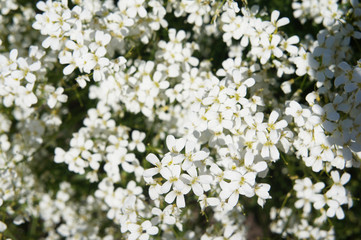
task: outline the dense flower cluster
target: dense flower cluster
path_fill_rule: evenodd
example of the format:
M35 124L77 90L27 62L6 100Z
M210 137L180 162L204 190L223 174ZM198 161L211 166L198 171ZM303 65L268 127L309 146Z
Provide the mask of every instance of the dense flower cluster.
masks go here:
M356 0L293 0L292 7L294 19L299 24L314 24L315 36L289 33L285 30L293 23L278 10L269 11L256 5L240 4L232 0L221 1L179 0L102 0L50 0L24 4L14 0L0 0L0 237L19 238L15 229L28 229L32 237L48 239L181 239L248 239L251 231L248 214L255 209L271 209L265 213L270 229L264 231L286 238L334 239L338 233L330 222L345 220L355 204L350 184L358 184L361 155L361 60L357 59L355 47L361 37L361 4ZM282 202L271 207L266 204Z

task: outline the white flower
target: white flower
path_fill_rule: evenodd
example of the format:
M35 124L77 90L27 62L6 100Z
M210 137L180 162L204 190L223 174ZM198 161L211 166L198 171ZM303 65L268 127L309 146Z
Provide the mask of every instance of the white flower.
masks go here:
M270 33L271 33L280 27L288 24L291 21L286 17L284 17L280 19L278 19L280 15L280 12L278 10L274 10L271 15L271 23L272 25L268 27L267 31Z
M176 153L176 154L181 152L185 145L186 141L184 138L177 139L176 140L174 136L170 135L166 137L166 143L168 150L172 153Z
M357 67L354 71L352 76L351 81L345 83L344 89L347 93L351 92L355 92L355 99L357 104L361 103L361 68Z
M286 108L285 113L286 115L290 115L294 117L294 120L297 125L298 126L300 127L304 125L306 121L304 120L311 116L311 112L309 109L305 108L302 107L299 103L295 101L291 101L290 103L289 101L289 107Z
M297 36L293 36L289 38L285 40L285 38L281 43L282 48L291 54L291 56L297 55L298 51L298 47L293 44L297 44L299 41L299 37Z
M211 184L213 179L212 178L210 175L200 175L199 177L195 166L191 166L187 171L188 174L182 174L181 176L183 180L184 178L187 185L188 183L191 187L195 195L199 196L203 194L205 190L203 186L204 184L207 185Z
M157 234L159 230L157 227L153 226L151 222L148 219L141 224L133 224L135 223L129 224L128 229L131 233L128 237L129 240L133 240L137 239L142 240L148 240L150 236L148 235L155 235Z
M134 150L136 147L139 152L144 152L145 150L145 146L142 142L145 138L146 137L145 133L141 132L137 130L134 130L132 133L132 142L130 142L128 146L130 150Z
M220 204L220 200L218 198L212 197L208 197L204 194L200 196L199 196L198 200L202 210L204 210L206 207L211 206L218 206Z
M346 194L346 190L343 185L344 185L350 180L351 176L350 174L345 172L345 173L342 174L341 179L338 171L331 171L331 176L334 183L331 188L332 189L328 190L328 193L333 196L334 195L340 195L345 196Z
M171 212L167 209L162 210L158 208L153 207L155 208L152 208L152 213L155 217L152 218L151 222L155 225L159 224L160 223L164 223L170 225L174 225L176 221L175 217L173 216L171 216Z
M245 238L245 234L243 228L239 229L239 227L234 225L226 225L225 229L224 230L223 237L217 237L213 239L216 240L224 240L222 239L235 240L243 239Z
M16 71L12 72L12 75L16 75L17 78L21 79L25 78L29 83L34 83L36 79L36 76L31 72L35 72L38 71L41 67L41 65L39 61L33 63L29 66L28 62L23 58L18 58L17 61L19 70L14 70Z
M260 184L256 184L255 189L255 193L258 197L257 203L262 207L263 207L266 199L270 199L272 198L269 193L270 187L272 187L268 184L262 183Z
M239 194L244 195L248 197L252 197L255 193L253 187L255 183L256 174L252 172L241 173L236 171L226 171L225 174L225 178L231 180L229 184L225 182L221 184L222 191L220 193L220 198L224 200L228 198L228 204L231 206L235 206L237 203L239 198Z
M147 75L142 76L143 80L141 86L140 84L140 88L146 90L150 96L152 96L156 97L159 93L160 90L163 90L168 88L169 87L169 83L166 79L166 76L160 72L158 71L156 71L153 75L152 79L151 80L150 73L144 73ZM147 64L148 66L148 61Z
M59 60L61 64L69 64L63 70L63 74L65 75L69 75L78 67L78 63L81 59L82 55L85 54L86 49L83 48L78 51L74 51L73 53L66 51L65 51L63 55L59 57Z
M186 32L183 30L179 30L177 33L176 29L172 28L168 30L169 42L173 44L170 46L176 46L174 45L181 44L186 38Z
M329 207L327 210L327 216L330 217L334 217L336 215L337 218L339 219L343 219L345 215L344 214L343 210L339 202L334 200L328 200L327 203Z
M57 102L60 102L65 103L67 101L68 97L67 95L63 94L64 90L62 87L58 87L55 91L52 89L49 90L54 92L50 94L48 98L47 103L50 108L54 108Z
M162 194L161 190L161 186L157 181L150 177L149 178L145 177L144 178L144 179L147 185L149 185L149 189L148 192L151 199L154 200L158 199L159 195ZM143 174L144 176L144 173Z
M0 233L4 232L7 228L7 226L4 222L0 221Z
M224 176L225 178L224 172L217 164L213 163L214 164L211 164L210 170L212 174L215 178L216 182L220 182L218 183L224 182Z
M203 151L204 150L194 152L194 150L196 146L196 143L192 141L187 141L185 147L185 158L182 164L182 169L186 171L188 169L192 166L194 161L199 161L203 160L207 158L209 154L209 152Z
M310 52L306 52L306 50L302 47L301 47L298 53L298 56L293 59L293 60L297 67L296 73L298 76L302 76L306 74L307 73L314 77L315 74L315 69L318 69L319 65L319 63L315 60Z
M215 132L222 132L223 128L227 129L231 129L233 126L233 122L231 119L233 115L233 113L231 110L219 111L215 111L211 109L205 115L208 120L208 128L211 130Z
M310 155L310 156L303 159L305 162L306 166L311 167L314 172L320 172L323 168L323 160L321 156L316 154L315 154Z
M287 94L291 93L292 90L291 87L294 81L292 80L288 80L290 81L286 81L281 84L281 88L284 93Z
M220 86L216 85L209 91L208 96L204 98L202 104L208 106L208 105L212 107L210 108L215 112L219 110L220 105L224 103L227 99L227 92L225 89L221 90Z
M126 12L130 18L135 18L137 14L138 15L142 18L145 18L147 14L147 12L143 5L144 1L145 0L135 0L128 3L127 1L128 6L129 6Z
M38 100L36 96L32 90L34 85L35 84L27 84L26 87L20 86L17 88L18 94L19 97L15 99L15 103L16 105L21 106L31 107L31 105L36 104Z
M335 80L334 85L337 87L343 84L350 82L353 78L354 74L353 70L350 65L346 62L343 61L337 66L343 71L342 74L338 75Z
M244 159L244 166L246 169L248 171L257 173L265 171L267 168L267 163L264 161L254 161L254 155L249 151L248 150L245 154Z
M89 83L90 81L89 77L86 73L85 75L81 75L79 76L75 79L81 88L85 88L88 81Z
M288 125L286 120L281 120L277 122L275 121L278 119L279 115L280 114L276 111L272 111L269 117L268 123L268 127L267 128L269 132L276 131L284 128Z
M261 112L257 112L254 116L250 115L248 115L244 116L244 119L249 129L248 128L247 132L249 131L253 134L251 135L256 135L257 132L261 132L265 131L267 124L263 123L264 114Z
M162 192L163 194L168 193L172 186L173 186L179 190L182 190L185 185L181 179L180 180L181 167L178 165L170 165L172 166L162 168L160 171L160 175L161 174L163 178L167 180L162 186Z
M159 173L160 173L161 169L162 169L162 165L158 158L152 153L151 153L147 155L146 160L152 164L152 165L157 166L154 168L146 169L143 174L144 177L147 178L151 177Z
M282 39L280 35L274 35L268 36L267 34L263 34L261 37L261 43L263 47L262 52L260 59L261 64L265 64L270 58L272 53L275 57L280 58L283 56L283 52L282 51L278 46L280 43ZM270 39L271 37L271 41Z
M192 188L187 185L184 185L181 189L177 187L173 188L173 190L166 195L165 200L166 202L170 204L176 199L176 204L178 208L183 208L186 206L185 203L184 195L186 195L191 189Z
M257 135L259 139L259 141L263 144L261 152L261 156L266 159L270 159L271 161L275 161L279 159L279 152L276 146L275 146L278 142L280 138L280 134L275 131L271 131L270 133L266 135L264 132L258 132Z
M93 43L89 44L89 48L93 53L94 51L97 56L103 56L107 53L106 52L105 46L108 45L111 39L111 37L109 34L105 33L102 31L96 31L95 34L95 42L91 42Z

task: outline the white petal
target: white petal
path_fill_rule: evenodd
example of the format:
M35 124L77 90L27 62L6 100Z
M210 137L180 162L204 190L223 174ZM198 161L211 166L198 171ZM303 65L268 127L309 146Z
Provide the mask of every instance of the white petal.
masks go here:
M0 221L0 233L5 231L7 228L7 226L4 222Z
M16 49L12 49L10 52L9 56L10 60L15 61L18 55L18 50Z
M209 152L201 151L196 152L193 156L193 160L198 161L198 160L202 160L206 159L209 155Z
M138 9L138 15L142 18L146 17L147 13L147 12L144 7L142 7Z
M100 47L96 50L95 55L98 57L103 57L106 53L106 49L104 47Z
M228 198L229 198L229 197L232 193L233 192L229 189L225 189L221 191L219 195L220 198L224 200Z
M281 58L283 55L283 53L281 49L277 47L273 49L273 53L277 58Z
M256 194L261 198L266 199L270 197L269 192L268 192L270 188L270 185L266 184L258 184L258 187L257 185L258 190L256 190Z
M164 216L164 223L171 225L175 224L176 221L174 217L170 216Z
M176 197L176 193L173 191L172 191L168 193L165 198L165 201L170 204L173 202Z
M181 138L177 140L176 143L176 150L179 152L184 148L186 140L185 138Z
M228 200L228 204L233 207L236 206L237 203L239 198L239 194L237 192L233 192L231 196L230 196Z
M240 173L235 171L234 171L229 170L225 171L224 177L227 179L231 180L236 181L240 180L242 176Z
M151 153L147 155L146 160L152 164L156 166L156 165L160 163L159 159L152 153Z
M264 158L268 158L270 153L269 152L269 147L263 146L261 152L261 156Z
M143 229L147 229L151 227L152 225L150 221L149 220L145 220L147 221L144 221L141 225Z
M179 195L178 197L177 195L176 203L179 209L180 208L184 208L185 206L185 202L184 195Z
M344 173L341 178L340 184L341 183L343 185L344 185L350 180L351 176L349 173Z
M336 215L338 219L344 219L345 215L341 207L339 207L336 211Z
M288 24L290 21L287 17L285 17L281 18L281 19L277 21L277 26L280 27Z
M335 183L340 181L340 177L338 171L332 171L331 174L332 179Z
M192 185L192 189L195 195L199 196L203 194L203 189L199 183L196 183Z
M174 188L176 188L178 190L183 190L183 189L185 186L186 185L182 182L184 181L178 180L175 182L174 183Z
M343 61L344 62L342 62L337 66L340 68L345 71L350 71L351 69L350 65L347 63Z
M279 152L277 148L275 147L277 146L272 145L271 147L270 145L270 150L271 156L273 160L278 160L280 155L279 156Z
M258 172L261 172L267 169L267 163L264 161L260 161L262 162L259 162L254 165L254 169Z
M174 148L175 142L176 141L174 137L175 136L170 135L168 136L167 136L166 140L166 144L169 151L172 151L173 146Z
M272 36L271 45L275 46L279 44L281 40L281 36L279 35L274 35Z
M161 187L161 190L163 194L168 193L172 185L172 183L171 183L169 181L165 182Z
M151 235L156 235L159 231L159 229L157 227L153 226L147 230L147 233Z
M195 148L196 144L195 142L191 141L187 141L186 145L185 146L185 152L188 153L189 153Z
M357 89L359 87L355 84L357 83L349 83L345 84L344 88L347 93L350 92L351 92Z
M143 177L147 178L152 177L157 174L159 173L159 169L157 168L153 168L149 169L146 169L143 173Z
M75 65L71 64L69 65L63 69L63 73L64 75L68 75L72 73L75 69L76 68Z
M346 81L347 80L345 75L341 75L337 77L336 78L334 83L335 87L341 86L340 85L345 83Z
M271 123L275 123L279 116L279 113L276 111L272 111L270 115L269 120L268 122Z
M208 175L203 175L199 176L199 182L203 184L211 184L213 180L212 176Z
M246 166L250 166L252 165L254 160L254 156L252 152L251 151L247 151L245 155L245 164Z
M130 223L132 224L128 224L128 229L130 232L134 232L139 231L137 230L141 227L137 224L136 224Z
M271 20L272 22L276 22L279 17L280 13L278 10L274 10L271 15Z
M286 120L282 120L280 121L275 124L275 128L278 129L282 129L286 127L287 127L288 124Z
M217 198L207 198L207 202L209 206L216 206L220 204L220 200Z

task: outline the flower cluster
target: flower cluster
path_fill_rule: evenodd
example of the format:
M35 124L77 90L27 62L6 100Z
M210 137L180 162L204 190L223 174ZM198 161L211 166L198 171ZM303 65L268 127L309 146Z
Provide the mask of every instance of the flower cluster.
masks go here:
M52 0L36 1L0 0L0 238L20 239L26 236L39 239L203 239L250 239L256 227L262 226L256 237L271 236L290 238L334 239L344 234L351 238L359 233L361 228L345 231L339 224L354 223L360 207L357 189L360 185L361 134L361 59L357 58L361 36L361 4L356 0L331 1L293 0L288 14L244 1L143 0ZM311 29L310 34L296 30L294 26ZM263 214L257 221L251 218L255 214Z

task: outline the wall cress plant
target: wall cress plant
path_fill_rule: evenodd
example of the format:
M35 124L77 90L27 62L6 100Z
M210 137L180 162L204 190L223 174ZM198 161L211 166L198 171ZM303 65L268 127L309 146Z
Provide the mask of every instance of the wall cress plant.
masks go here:
M358 239L361 235L360 173L361 143L361 4L356 0L288 0L284 1L182 0L54 0L40 1L0 0L0 239L213 239Z

